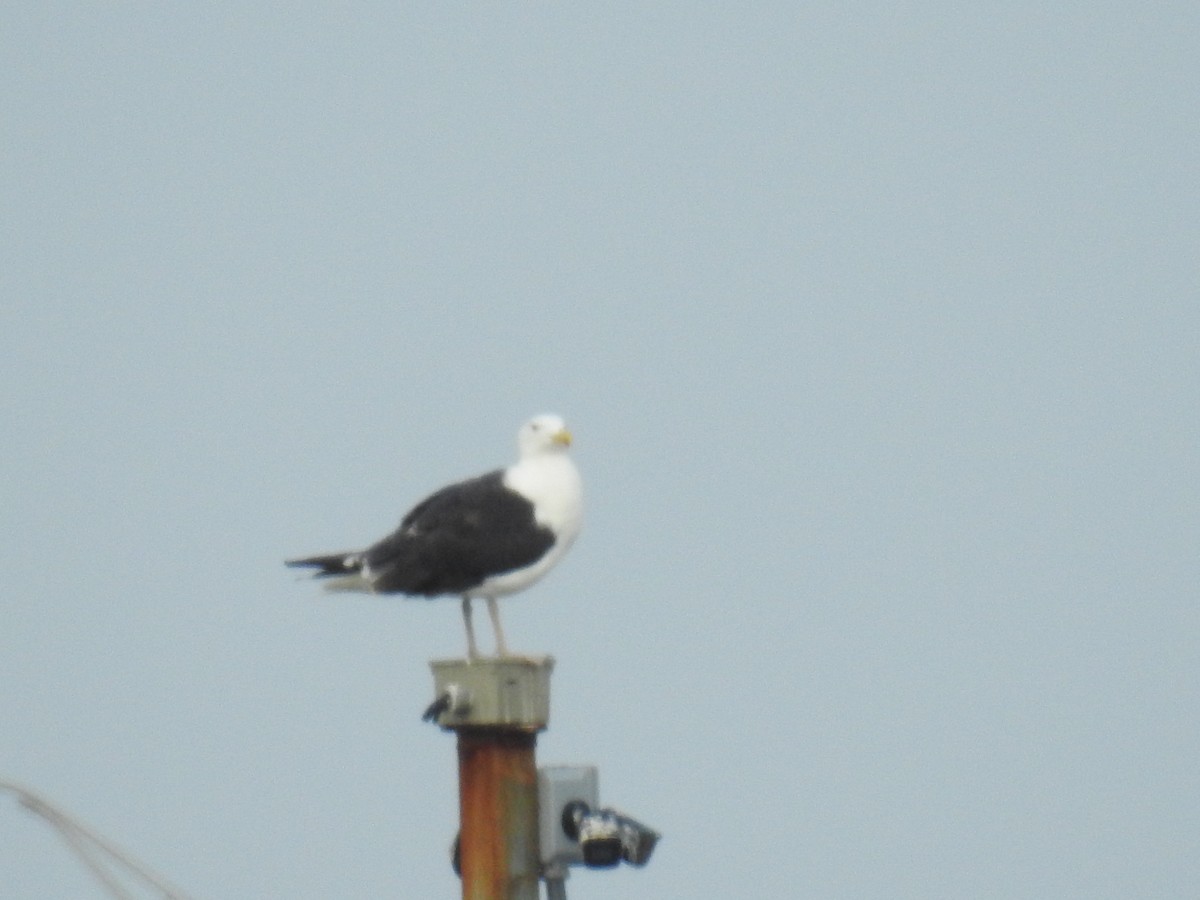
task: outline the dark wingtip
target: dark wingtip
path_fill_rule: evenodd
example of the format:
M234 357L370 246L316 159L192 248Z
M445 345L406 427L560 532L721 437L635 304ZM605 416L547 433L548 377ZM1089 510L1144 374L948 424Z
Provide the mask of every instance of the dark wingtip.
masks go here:
M361 570L362 562L357 552L349 551L348 552L287 560L284 561L285 566L293 568L314 568L320 570L313 574L319 577L351 574Z

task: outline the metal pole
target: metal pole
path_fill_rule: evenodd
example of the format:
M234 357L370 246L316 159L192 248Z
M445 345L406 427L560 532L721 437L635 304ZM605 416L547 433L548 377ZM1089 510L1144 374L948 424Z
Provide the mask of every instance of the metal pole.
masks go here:
M539 900L539 866L537 823L537 787L534 734L515 729L463 728L458 730L460 802L460 844L463 900Z
M459 772L460 831L458 848L463 900L539 900L540 859L538 825L538 790L535 752L537 732L545 729L549 710L549 676L553 666L553 658L502 657L490 659L432 661L436 698L428 712L443 729L456 731Z
M547 900L567 900L567 894L565 884L565 874L550 874L548 871L545 876Z

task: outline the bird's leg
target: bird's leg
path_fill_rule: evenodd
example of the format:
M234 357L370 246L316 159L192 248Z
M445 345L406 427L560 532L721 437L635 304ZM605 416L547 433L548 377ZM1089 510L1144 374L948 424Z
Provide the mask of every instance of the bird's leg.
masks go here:
M468 648L467 657L469 662L478 658L478 654L472 622L471 599L465 595L462 599L462 609L467 638Z
M496 642L497 657L507 657L509 655L499 617L498 606L495 598L489 597L487 600L488 611L491 619Z

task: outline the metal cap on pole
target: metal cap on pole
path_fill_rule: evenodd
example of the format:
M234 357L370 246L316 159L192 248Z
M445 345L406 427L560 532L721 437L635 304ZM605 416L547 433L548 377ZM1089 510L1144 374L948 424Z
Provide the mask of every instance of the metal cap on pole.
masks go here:
M468 660L432 660L436 699L425 716L457 734L460 806L459 860L463 900L539 900L538 790L535 751L537 732L545 730L549 717L549 680L554 658L499 657Z

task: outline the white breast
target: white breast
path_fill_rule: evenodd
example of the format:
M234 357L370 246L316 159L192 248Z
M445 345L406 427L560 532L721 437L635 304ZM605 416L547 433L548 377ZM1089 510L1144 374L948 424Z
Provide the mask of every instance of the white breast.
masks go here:
M560 541L571 542L578 533L582 522L582 483L579 473L571 459L564 454L541 456L520 462L506 471L504 479L505 486L522 494L534 504L536 521L555 532Z
M472 597L497 597L517 592L533 584L549 571L565 554L579 534L582 522L582 483L578 472L571 460L565 455L537 457L523 461L507 470L504 479L505 486L526 496L534 505L536 523L553 530L556 542L542 557L527 567L488 578L477 588L467 594Z

